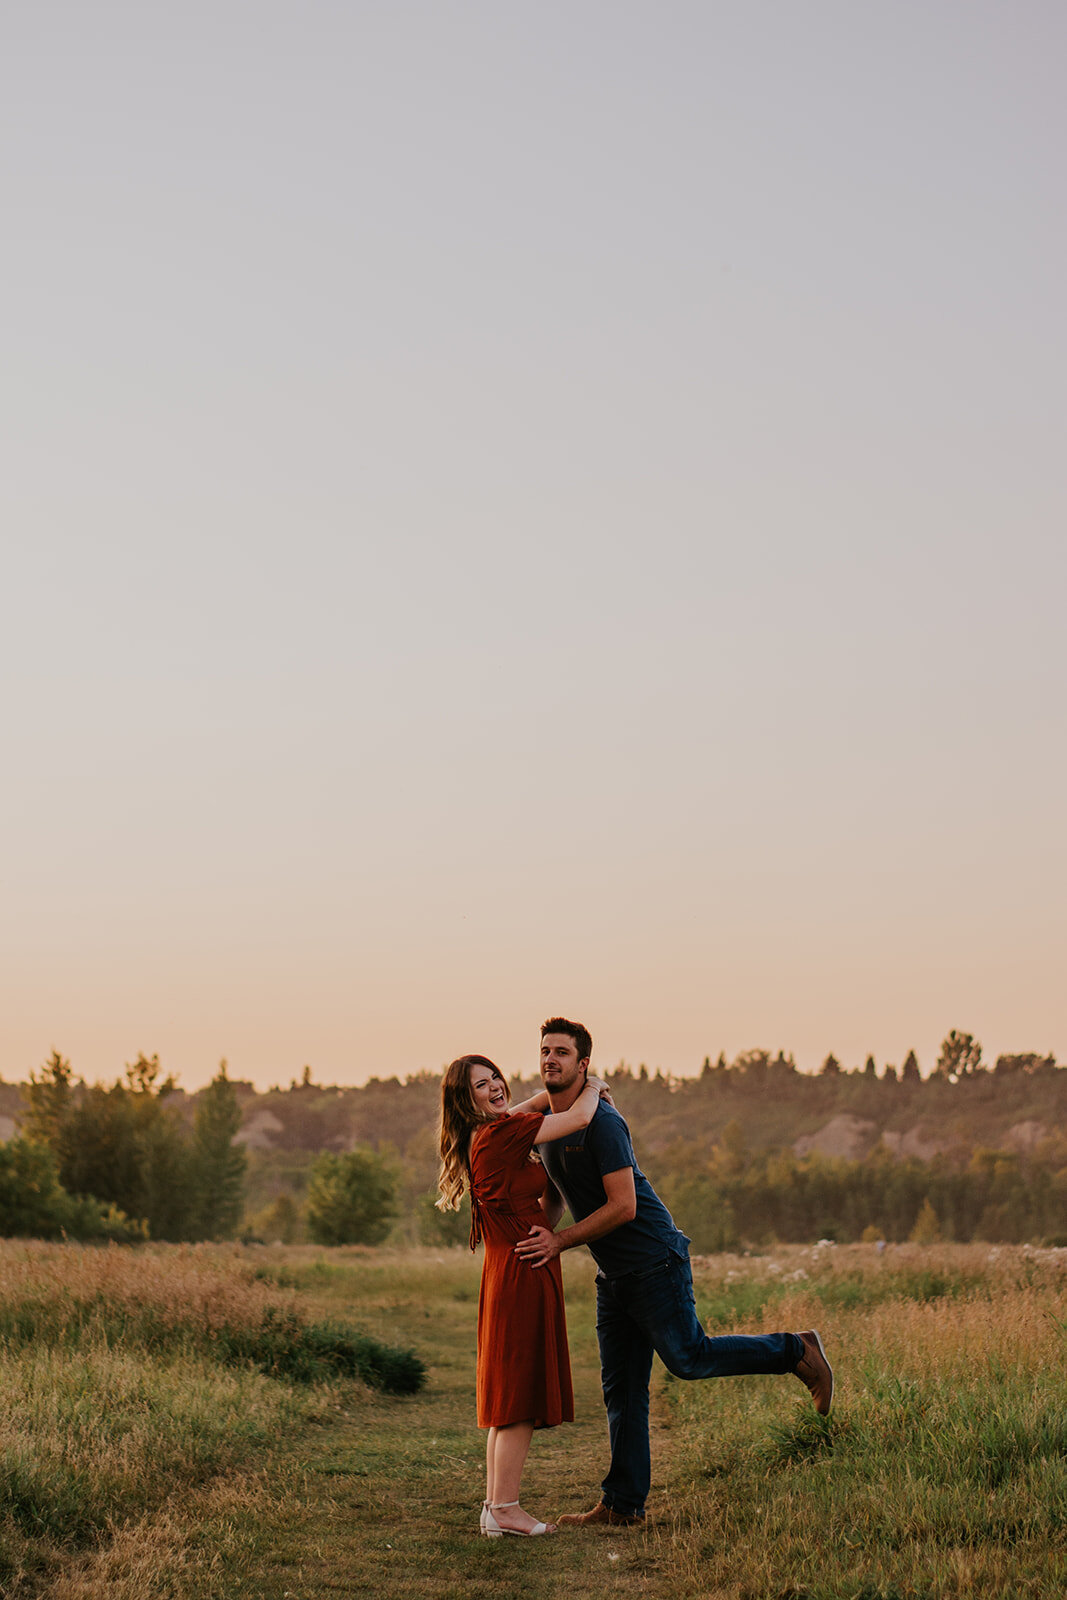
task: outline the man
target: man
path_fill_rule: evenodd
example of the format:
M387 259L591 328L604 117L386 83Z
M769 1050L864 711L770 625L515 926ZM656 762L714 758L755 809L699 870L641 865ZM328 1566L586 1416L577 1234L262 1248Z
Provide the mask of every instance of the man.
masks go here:
M828 1414L833 1396L833 1376L817 1331L710 1338L704 1332L696 1315L687 1240L637 1165L627 1125L615 1108L603 1100L585 1132L539 1146L541 1158L553 1186L542 1202L549 1227L536 1226L514 1248L533 1267L543 1266L566 1249L587 1244L597 1263L597 1328L612 1458L598 1506L582 1514L560 1516L559 1525L630 1525L643 1521L650 1482L649 1391L653 1351L676 1377L690 1379L755 1373L794 1374L810 1389L818 1413ZM583 1025L556 1016L542 1024L541 1075L554 1112L567 1110L583 1090L592 1048L591 1035ZM556 1232L566 1202L574 1223Z

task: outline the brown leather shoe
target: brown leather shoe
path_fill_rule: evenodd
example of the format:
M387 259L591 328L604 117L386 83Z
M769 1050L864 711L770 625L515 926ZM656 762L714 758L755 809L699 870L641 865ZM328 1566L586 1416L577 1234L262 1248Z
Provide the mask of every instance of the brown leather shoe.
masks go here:
M834 1391L834 1379L818 1331L810 1330L798 1334L804 1345L804 1353L793 1370L795 1374L810 1391L817 1412L821 1415L827 1415L831 1408Z
M630 1526L643 1523L645 1519L641 1515L618 1513L602 1502L584 1514L572 1514L559 1516L556 1520L558 1527L576 1527L597 1525L619 1527Z

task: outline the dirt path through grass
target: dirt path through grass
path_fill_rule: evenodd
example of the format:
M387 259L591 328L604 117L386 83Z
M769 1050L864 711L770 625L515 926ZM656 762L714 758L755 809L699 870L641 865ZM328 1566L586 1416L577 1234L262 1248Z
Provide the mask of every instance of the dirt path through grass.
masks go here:
M497 1600L521 1594L530 1600L663 1594L655 1576L659 1562L646 1534L594 1532L539 1541L485 1540L478 1532L485 1438L474 1423L473 1372L478 1263L448 1254L439 1258L362 1267L358 1308L350 1301L356 1275L337 1263L298 1275L317 1316L348 1315L373 1336L413 1347L431 1364L426 1392L409 1400L359 1395L330 1427L309 1429L278 1448L258 1496L232 1520L226 1573L214 1576L202 1593L253 1596L257 1600L310 1600L365 1595L391 1600ZM578 1258L568 1265L568 1300L578 1421L535 1437L523 1489L527 1506L546 1516L592 1504L603 1472L606 1433L599 1387L589 1265Z
M414 1348L430 1365L426 1392L398 1400L346 1385L327 1424L303 1423L240 1492L223 1499L200 1523L202 1580L176 1585L166 1600L334 1600L338 1596L373 1596L377 1600L968 1600L975 1594L1057 1600L1067 1591L1067 1403L1062 1334L1067 1325L1067 1259L1056 1252L900 1251L887 1261L857 1246L834 1261L821 1249L778 1259L704 1261L698 1270L697 1305L712 1329L821 1325L839 1372L840 1390L830 1426L821 1425L795 1379L740 1378L717 1384L676 1383L657 1365L653 1383L653 1496L649 1526L640 1530L588 1530L535 1541L479 1538L483 1437L474 1424L474 1349L479 1263L462 1252L281 1257L277 1277L296 1284L312 1315L345 1319L381 1341ZM564 1263L578 1421L535 1438L523 1496L528 1508L550 1516L593 1503L604 1468L606 1443L594 1327L592 1265L577 1252Z

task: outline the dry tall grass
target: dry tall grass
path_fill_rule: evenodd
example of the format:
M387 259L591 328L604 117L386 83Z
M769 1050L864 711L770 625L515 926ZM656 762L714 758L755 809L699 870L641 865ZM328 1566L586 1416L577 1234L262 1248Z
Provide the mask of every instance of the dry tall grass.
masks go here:
M721 1593L744 1598L794 1592L815 1597L1062 1593L1067 1584L1067 1350L1067 1251L970 1247L825 1248L698 1264L698 1304L758 1292L760 1304L749 1330L818 1326L837 1369L839 1388L834 1414L825 1424L802 1405L784 1416L775 1387L755 1379L722 1386L664 1383L660 1413L675 1444L672 1478L685 1492L671 1495L652 1544L677 1575L667 1593Z
M259 1277L241 1248L198 1245L131 1249L117 1246L97 1247L9 1240L0 1242L0 1301L3 1330L13 1328L19 1314L33 1319L33 1335L63 1342L77 1337L105 1317L150 1321L162 1329L216 1329L233 1324L256 1325L268 1308L289 1309L294 1303L293 1291Z
M0 1252L0 1366L8 1402L0 1430L0 1544L8 1563L0 1591L55 1600L192 1600L252 1593L260 1600L365 1593L386 1600L634 1600L962 1600L973 1595L1059 1597L1067 1588L1067 1251L947 1246L800 1248L695 1261L697 1305L712 1331L820 1327L838 1375L838 1398L830 1420L818 1420L795 1378L748 1378L689 1384L654 1374L654 1490L648 1527L491 1544L477 1537L482 1439L474 1425L473 1364L478 1262L462 1251L383 1252L164 1248L134 1252L7 1244ZM428 1391L399 1401L349 1387L295 1390L244 1367L225 1369L197 1341L196 1327L247 1328L300 1305L354 1316L371 1333L412 1343L435 1362ZM590 1261L580 1252L564 1259L579 1422L536 1441L529 1469L531 1502L551 1515L591 1502L606 1464L606 1432L598 1393Z
M158 1577L167 1590L141 1586L140 1594L169 1593L179 1566L176 1541L188 1538L188 1521L171 1513L145 1524L168 1500L207 1492L215 1479L263 1453L281 1433L334 1411L338 1398L328 1386L311 1390L274 1382L233 1353L261 1350L265 1327L277 1347L307 1332L292 1290L261 1280L245 1252L204 1247L137 1250L4 1241L0 1246L0 1382L5 1402L0 1412L0 1590L6 1597L27 1593L81 1550L81 1568L99 1570L138 1528L138 1571L158 1552Z

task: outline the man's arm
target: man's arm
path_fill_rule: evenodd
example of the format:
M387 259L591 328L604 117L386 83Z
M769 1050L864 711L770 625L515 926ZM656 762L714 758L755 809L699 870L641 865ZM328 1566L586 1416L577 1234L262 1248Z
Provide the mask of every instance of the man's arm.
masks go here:
M601 1176L606 1198L605 1204L579 1222L557 1232L535 1225L526 1237L515 1245L515 1252L529 1264L536 1267L546 1264L565 1250L590 1242L609 1233L636 1215L636 1196L633 1169L629 1166Z

